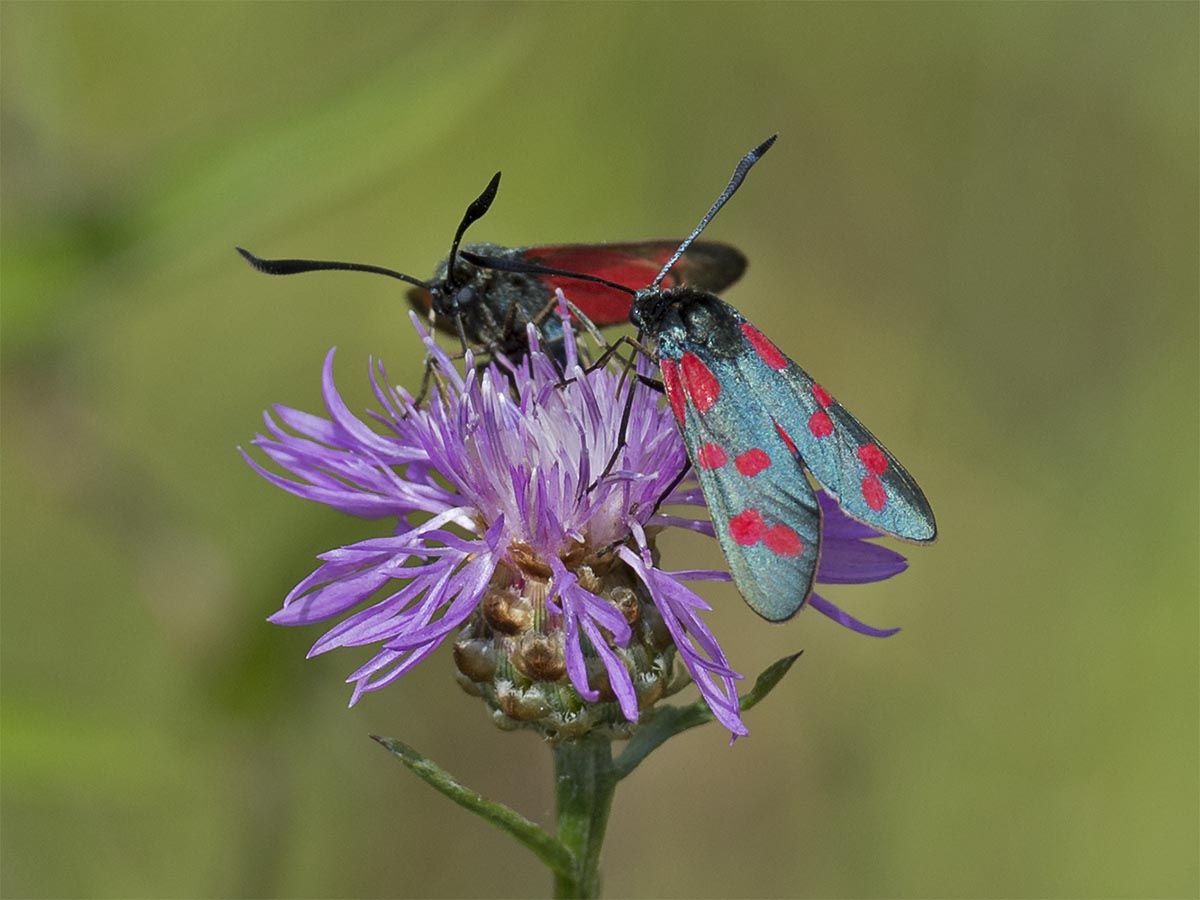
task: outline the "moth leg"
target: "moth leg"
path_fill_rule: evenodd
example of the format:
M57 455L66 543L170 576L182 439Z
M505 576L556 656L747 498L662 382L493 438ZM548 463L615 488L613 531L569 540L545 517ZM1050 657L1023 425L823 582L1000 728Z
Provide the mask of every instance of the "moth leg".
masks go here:
M634 389L632 384L627 391L616 443L614 450L600 475L586 488L590 492L601 480L610 474L623 447L628 443L628 428L634 397ZM640 373L634 372L635 380L643 385L660 392L664 390L663 383ZM635 360L628 360L618 386L618 392L625 383L625 378L635 363ZM683 476L682 472L678 479L672 484L667 493L673 490ZM687 471L686 465L683 471Z
M423 373L420 388L413 402L414 408L419 408L426 400L432 387L436 384L440 392L445 386L434 362L434 356L427 351L424 358Z
M567 308L571 314L587 332L594 342L600 346L607 348L609 345L606 339L595 324L578 306L564 296L564 301Z
M578 324L582 327L597 345L606 348L610 345L593 321L576 305L564 296L563 300L567 310ZM545 321L554 313L558 305L557 291L537 312L529 321L540 329ZM589 348L577 346L577 353L582 352L583 356L590 361L591 355ZM589 362L587 370L590 371L591 363Z
M625 338L620 338L617 342L607 345L605 350L597 360L584 368L584 374L588 374L601 368L605 365L616 355L616 351ZM573 376L563 379L555 386L560 389L574 382L576 377ZM629 362L622 357L618 357L627 366Z
M469 349L471 345L467 338L463 321L463 316L457 313L454 317L456 329L461 345L464 356Z
M677 488L687 475L691 469L690 461L686 461L678 474L658 498L655 502L651 515L656 514L663 503L673 492Z
M518 336L517 314L518 310L518 304L514 302L509 305L506 312L501 332L500 333L506 336Z
M558 303L557 296L552 296L538 311L533 317L531 321L539 328L554 310Z
M432 354L426 349L423 362L423 372L420 387L413 404L415 408L421 407L428 395L435 372ZM427 312L427 318L430 335L436 335L437 314L431 306Z
M602 472L588 487L588 491L592 490L600 481L608 476L614 466L622 448L626 445L628 437L628 426L632 410L634 390L631 385L627 393L615 447Z
M427 352L424 359L422 380L417 395L415 396L413 405L418 408L422 406L428 394L433 374L432 356Z
M586 371L590 372L602 368L617 352L623 345L627 345L637 353L654 359L652 351L633 338L623 335L611 344L607 344L605 350L601 355Z
M634 378L643 385L661 393L665 390L663 383L659 380L636 371L636 357L628 359L620 356L615 356L622 362L622 370L621 379L618 386L618 391L632 370ZM646 348L630 338L622 338L613 345L613 349L623 341L628 342L638 352L648 356L650 355ZM586 371L593 371L599 367L604 358L600 360Z

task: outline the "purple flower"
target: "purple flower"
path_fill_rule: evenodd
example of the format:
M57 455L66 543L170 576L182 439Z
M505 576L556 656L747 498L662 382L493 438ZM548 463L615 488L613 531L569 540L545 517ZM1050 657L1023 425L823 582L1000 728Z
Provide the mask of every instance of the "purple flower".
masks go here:
M378 429L351 413L333 384L333 350L326 356L322 384L328 419L278 405L254 443L291 477L281 476L242 453L260 475L289 492L358 516L396 520L392 533L323 553L320 566L292 590L270 622L300 626L346 615L313 646L310 657L337 647L374 645L377 653L347 679L355 685L351 702L394 681L455 634L455 659L465 688L484 697L502 726L533 725L552 737L570 736L600 725L628 733L642 710L693 680L721 724L737 736L748 733L740 718L735 673L701 615L711 607L683 582L730 578L718 570L666 571L659 566L655 536L672 526L712 535L711 523L697 517L705 503L693 479L677 482L688 461L671 413L654 391L610 368L587 372L578 367L573 333L565 328L568 384L529 330L530 355L517 366L500 359L479 370L468 353L464 375L412 317L431 360L435 391L419 408L406 390L390 384L381 364L372 363L369 374L380 409L370 414ZM819 583L866 583L892 577L907 566L900 554L867 541L879 533L846 517L829 497L819 494L825 515ZM813 607L857 632L878 636L894 633L868 627L814 594ZM630 404L625 438L609 474L603 473L617 446L625 403ZM685 508L683 515L662 514L659 505Z

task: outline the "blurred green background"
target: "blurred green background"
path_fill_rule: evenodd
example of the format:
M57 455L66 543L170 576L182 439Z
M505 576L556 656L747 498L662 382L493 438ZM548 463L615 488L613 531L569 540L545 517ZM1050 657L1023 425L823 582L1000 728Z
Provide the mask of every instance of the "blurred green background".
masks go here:
M263 621L322 551L381 530L289 496L258 479L236 456L275 401L318 411L320 359L337 344L339 381L356 408L367 407L366 356L381 355L399 382L416 383L421 358L395 283L339 273L278 280L253 274L231 249L373 261L425 276L443 255L463 209L498 168L506 177L498 202L471 237L508 244L674 237L689 231L745 150L775 130L782 139L708 233L745 249L753 266L728 297L878 432L919 478L937 509L942 538L893 583L826 592L861 618L905 631L886 642L853 636L811 611L787 626L767 627L725 585L711 588L712 624L737 667L750 675L801 646L806 655L731 750L717 726L689 733L652 758L618 795L604 860L610 896L1194 896L1198 895L1197 4L528 5L4 4L2 14L3 208L3 893L7 896L538 896L550 880L525 851L433 793L367 739L369 731L399 736L485 792L545 821L551 810L549 753L532 734L501 734L452 680L449 649L349 712L344 678L368 653L302 659L321 629L278 629ZM712 555L711 545L682 539L665 547L681 567Z

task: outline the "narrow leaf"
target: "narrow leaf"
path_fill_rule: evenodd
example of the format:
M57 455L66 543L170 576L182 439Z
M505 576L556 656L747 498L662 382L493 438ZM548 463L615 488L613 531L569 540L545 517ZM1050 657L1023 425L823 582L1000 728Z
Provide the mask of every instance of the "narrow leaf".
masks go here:
M750 692L740 698L740 705L742 710L747 710L753 707L763 700L778 684L788 672L803 651L799 651L775 662L760 674Z
M371 735L372 739L389 751L411 771L435 789L456 803L479 816L486 821L508 833L534 853L555 875L569 877L573 871L574 861L572 854L559 840L538 825L505 805L488 800L481 795L462 786L445 770L407 745L393 738Z
M614 760L613 767L614 773L619 780L633 771L648 755L669 739L682 732L714 720L714 714L702 698L685 706L669 706L660 708L648 722L637 730L622 753ZM758 704L776 687L802 653L801 651L777 661L762 672L749 692L739 698L740 708L744 711Z

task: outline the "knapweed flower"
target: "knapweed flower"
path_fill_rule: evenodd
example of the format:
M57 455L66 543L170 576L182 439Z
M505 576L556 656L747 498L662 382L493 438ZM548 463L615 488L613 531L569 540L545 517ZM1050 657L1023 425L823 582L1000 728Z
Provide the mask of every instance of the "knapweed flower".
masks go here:
M717 719L735 735L747 734L739 713L735 671L700 615L711 607L684 582L730 578L720 570L669 571L660 567L655 537L671 527L713 535L694 480L679 481L688 461L671 412L653 389L610 367L587 372L578 366L574 336L565 317L566 382L558 364L544 353L531 326L528 357L513 365L500 358L478 369L468 353L462 373L413 316L413 322L429 354L436 389L420 406L374 362L369 374L379 406L372 428L348 409L333 383L333 350L326 356L322 384L328 418L277 405L254 443L291 478L271 472L247 455L254 470L284 490L358 516L396 521L391 533L323 553L320 566L292 590L270 622L303 626L348 614L312 646L311 656L339 647L374 645L377 653L347 679L355 685L351 702L396 680L452 636L460 683L487 702L496 722L506 727L532 726L551 738L572 737L600 727L620 736L635 728L640 712L694 680ZM868 541L879 533L844 516L829 497L819 495L825 513L819 583L862 583L887 578L906 568L903 556ZM813 607L858 632L881 636L893 633L867 627L814 594ZM685 510L665 515L661 505Z

